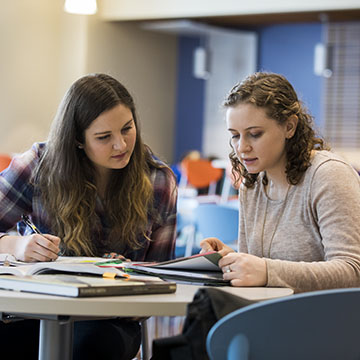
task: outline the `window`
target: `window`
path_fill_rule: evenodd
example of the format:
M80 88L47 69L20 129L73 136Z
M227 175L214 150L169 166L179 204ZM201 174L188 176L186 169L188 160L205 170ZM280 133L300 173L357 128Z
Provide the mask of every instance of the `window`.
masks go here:
M323 93L324 133L326 139L334 150L347 153L346 158L351 162L358 167L349 157L351 153L356 152L358 159L360 152L360 22L349 22L347 23L329 23L327 26L327 44L330 50L329 63L332 72L332 76L328 78L324 78L324 89ZM359 163L360 159L356 161Z

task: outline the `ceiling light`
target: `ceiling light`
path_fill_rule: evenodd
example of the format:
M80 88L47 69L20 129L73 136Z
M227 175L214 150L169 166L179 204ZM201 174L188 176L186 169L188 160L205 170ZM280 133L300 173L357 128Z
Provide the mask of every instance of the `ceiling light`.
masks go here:
M74 14L78 14L89 15L95 14L97 10L97 7L96 0L66 0L64 8L66 12Z

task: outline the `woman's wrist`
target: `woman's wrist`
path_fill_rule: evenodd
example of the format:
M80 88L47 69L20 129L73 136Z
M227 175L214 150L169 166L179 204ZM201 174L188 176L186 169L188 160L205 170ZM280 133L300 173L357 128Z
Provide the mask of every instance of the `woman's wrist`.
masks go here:
M0 233L0 253L5 253L12 254L14 249L15 248L13 248L15 244L10 233Z

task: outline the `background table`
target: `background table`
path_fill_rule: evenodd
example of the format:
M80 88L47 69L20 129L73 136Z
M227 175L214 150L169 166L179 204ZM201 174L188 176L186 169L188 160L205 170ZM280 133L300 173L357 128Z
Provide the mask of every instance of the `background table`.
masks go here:
M176 293L170 294L141 295L133 296L118 296L83 298L73 298L0 290L0 312L19 317L40 319L40 333L39 360L67 360L72 359L72 347L73 325L74 321L113 317L130 316L146 317L153 316L182 316L186 314L186 307L192 300L194 295L201 286L178 284ZM293 291L287 288L258 288L254 287L248 288L222 287L218 289L255 301L259 301L291 295Z

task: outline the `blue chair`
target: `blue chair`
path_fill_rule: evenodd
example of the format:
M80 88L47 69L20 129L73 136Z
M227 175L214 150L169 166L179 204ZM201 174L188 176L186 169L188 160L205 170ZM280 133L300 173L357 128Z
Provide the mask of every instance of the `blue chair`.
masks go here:
M215 324L211 329L207 338L207 350L211 360L242 360L246 359L257 360L271 359L282 360L316 360L351 360L360 359L360 288L317 291L294 295L289 297L266 301L248 306L230 313Z
M195 230L195 223L194 210L198 205L197 199L191 198L181 197L179 196L178 200L177 223L177 231L178 233L176 243L175 254L176 258L186 256L190 256L193 244L194 244L196 235Z
M201 204L194 210L195 218L196 231L200 234L202 238L211 237L216 237L236 250L238 234L238 222L239 214L238 209L224 205L216 204Z

